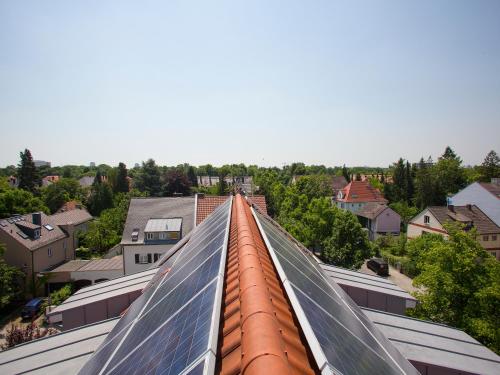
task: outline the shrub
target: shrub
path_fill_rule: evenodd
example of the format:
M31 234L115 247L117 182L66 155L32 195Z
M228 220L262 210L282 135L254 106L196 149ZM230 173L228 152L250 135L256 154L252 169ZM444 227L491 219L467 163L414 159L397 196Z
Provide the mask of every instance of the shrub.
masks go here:
M2 345L2 349L7 349L19 344L43 337L49 335L54 334L56 331L53 329L43 329L38 326L36 326L34 322L33 322L24 327L12 324L10 328L7 329L5 337L5 344Z

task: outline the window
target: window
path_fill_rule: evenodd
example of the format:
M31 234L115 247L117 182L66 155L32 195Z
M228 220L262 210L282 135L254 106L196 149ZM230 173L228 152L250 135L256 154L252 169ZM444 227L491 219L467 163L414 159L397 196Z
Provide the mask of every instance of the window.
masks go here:
M179 233L177 232L169 232L168 235L169 238L173 240L179 239Z
M497 239L497 235L492 235L492 241L496 241Z
M146 234L146 239L149 240L153 240L154 238L154 233L149 232L147 233Z
M160 240L165 240L166 238L166 233L164 232L160 232L159 236Z
M63 249L66 250L67 248L67 242L65 239L63 242Z
M424 222L425 224L429 224L430 222L430 217L427 215L425 215L424 218Z
M40 229L35 229L34 232L34 238L36 239L40 237Z
M483 235L483 241L489 241L489 236L487 235Z
M151 263L150 258L151 260L151 254L135 254L135 263L138 264L144 264Z
M48 257L52 257L52 249L50 248L48 248Z
M344 209L345 207L344 203L341 203L341 208Z
M44 226L48 231L52 231L54 229L51 225L47 224L44 225Z
M161 255L160 253L155 253L154 255L153 262L157 262L159 259Z

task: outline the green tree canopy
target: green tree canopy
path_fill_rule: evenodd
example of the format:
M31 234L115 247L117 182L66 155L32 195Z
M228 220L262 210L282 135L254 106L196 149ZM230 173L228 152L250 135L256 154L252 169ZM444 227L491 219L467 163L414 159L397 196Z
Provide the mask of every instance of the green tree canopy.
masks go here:
M63 178L58 181L53 183L46 187L42 189L42 195L45 205L49 208L51 213L54 213L63 206L64 203L73 200L81 201L83 198L83 194L82 189L79 184L77 180L70 178Z
M40 211L42 211L48 214L51 212L40 198L34 196L31 192L20 189L10 189L0 193L0 217L9 217L18 214L25 214Z
M129 191L129 182L127 176L128 176L127 171L126 165L124 163L120 162L118 166L118 170L116 178L116 181L114 185L114 192L116 193L120 192L125 193Z
M25 152L20 152L20 164L18 165L17 174L19 181L19 188L35 193L41 182L40 177L35 166L30 150L26 149L25 148Z
M159 196L161 192L161 185L160 170L153 159L148 159L147 161L142 163L142 169L140 173L136 178L135 185L140 191L147 192L151 196Z
M482 175L481 177L483 181L489 182L493 178L500 178L500 158L497 153L492 149L486 156L483 162L480 167L480 170Z
M176 168L168 171L163 177L164 184L163 189L164 195L171 196L176 193L179 193L183 195L190 195L190 183L186 175L183 170Z

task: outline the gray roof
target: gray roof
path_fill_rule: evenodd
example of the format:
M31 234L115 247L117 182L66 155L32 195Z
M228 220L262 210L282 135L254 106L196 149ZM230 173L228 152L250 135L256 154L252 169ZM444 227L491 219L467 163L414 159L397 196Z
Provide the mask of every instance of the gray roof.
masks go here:
M0 373L5 374L24 373L28 372L31 374L49 374L53 375L60 374L74 374L78 372L92 354L104 340L109 333L120 319L116 318L66 331L27 343L19 345L11 349L0 352Z
M144 230L146 232L162 232L166 231L173 232L180 232L183 220L182 218L153 218L148 220L147 224Z
M453 222L457 221L463 223L472 222L473 226L477 229L477 233L480 234L500 233L500 229L480 208L475 205L471 205L469 206L452 206L448 207L444 206L430 206L427 208L438 221L442 224L449 222Z
M361 209L356 212L356 215L359 216L367 218L372 220L379 216L379 215L387 209L392 211L394 212L391 208L383 204L372 202L368 202L370 203L365 204ZM396 214L399 216L397 213Z
M195 197L168 197L166 198L133 198L130 203L127 218L123 232L121 244L131 245L144 244L144 231L150 218L182 218L182 232L184 236L193 229L194 223L194 219ZM136 227L139 229L138 241L132 241L132 233Z
M146 286L157 271L157 269L153 269L137 273L132 275L120 277L109 281L99 283L79 290L67 299L60 305L51 311L49 315L55 315L67 310L79 307L110 298L119 295L127 294L134 291L141 290Z
M466 372L486 374L500 374L500 357L478 342L463 331L447 326L394 314L387 313L376 310L362 308L364 312L377 327L408 360L440 366Z
M88 187L92 185L94 181L95 177L93 176L85 176L79 179L79 184L83 187Z
M51 216L52 220L58 225L65 225L69 224L76 225L92 220L92 215L85 209L81 209L77 208L75 209L57 213Z
M30 250L34 250L58 240L66 237L65 233L61 230L54 220L52 216L48 216L41 212L41 219L40 236L38 239L24 238L18 234L18 232L22 233L22 229L15 224L21 223L32 226L32 214L28 214L20 216L0 220L0 230L5 232L5 234L11 237ZM44 225L49 224L53 229L49 231Z
M320 263L320 265L326 274L334 280L337 284L350 286L373 291L385 294L389 294L395 296L409 300L414 301L417 300L407 292L399 287L391 281L381 277L367 274L325 264Z

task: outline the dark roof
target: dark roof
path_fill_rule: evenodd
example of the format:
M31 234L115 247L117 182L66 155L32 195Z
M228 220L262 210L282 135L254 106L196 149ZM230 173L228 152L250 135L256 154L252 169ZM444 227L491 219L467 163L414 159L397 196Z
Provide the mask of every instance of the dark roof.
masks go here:
M340 190L346 187L348 183L345 177L343 176L333 176L331 182L332 188L335 192L336 191Z
M444 206L431 206L427 208L437 220L442 224L449 222L460 222L464 224L472 223L472 224L477 230L479 235L480 234L500 233L500 228L485 214L475 205L471 205L467 206L453 206L448 207ZM453 211L450 209L453 207Z
M51 216L52 220L58 225L78 225L91 220L93 218L87 210L83 208L76 208L74 209L57 213Z
M356 212L356 215L367 218L372 220L374 219L387 209L393 211L392 209L385 205L373 202L369 202Z
M179 217L183 218L182 223L182 230L183 236L190 232L193 228L194 224L194 217L195 197L166 197L164 198L132 198L130 204L124 229L122 237L121 244L134 245L139 245L144 244L144 230L150 218L172 218ZM132 233L137 227L139 230L137 241L132 241Z
M20 216L0 220L0 230L30 250L34 250L66 237L66 234L62 231L53 218L53 216L49 216L43 213L40 213L41 217L40 238L34 239L27 236L22 237L18 232L22 233L21 229L16 224L22 223L27 226L33 227L32 214L28 214ZM53 229L49 231L45 226L45 225L49 224Z
M379 190L375 188L367 181L351 181L345 188L341 190L342 193L342 197L336 197L336 200L343 202L353 203L374 202L387 203L387 200L383 196Z
M500 199L500 185L492 183L485 183L481 182L480 185L485 189L495 196L499 199Z

